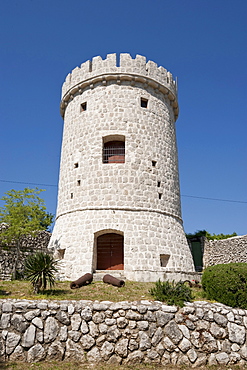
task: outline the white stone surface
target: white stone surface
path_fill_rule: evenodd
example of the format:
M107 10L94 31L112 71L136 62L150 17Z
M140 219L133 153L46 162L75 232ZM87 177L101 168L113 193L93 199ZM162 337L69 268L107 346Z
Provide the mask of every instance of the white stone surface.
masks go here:
M175 84L171 74L151 61L146 63L145 57L137 56L133 60L129 54L120 54L120 66L116 67L116 54L107 55L106 60L96 57L73 70L67 77L63 87L61 112L64 117L64 129L61 156L57 213L54 230L48 248L54 248L56 256L60 256L59 251L63 250L64 255L60 265L60 278L74 280L85 273L95 271L97 264L97 249L96 240L99 235L112 232L124 235L124 274L127 279L145 281L166 280L166 272L194 272L194 266L182 225L175 125L178 109ZM125 163L102 163L103 138L111 135L115 140L118 134L125 138ZM170 254L168 265L161 267L160 254ZM140 107L141 97L148 100L147 108ZM81 112L80 107L83 102L87 102L87 110ZM157 162L154 167L152 161Z

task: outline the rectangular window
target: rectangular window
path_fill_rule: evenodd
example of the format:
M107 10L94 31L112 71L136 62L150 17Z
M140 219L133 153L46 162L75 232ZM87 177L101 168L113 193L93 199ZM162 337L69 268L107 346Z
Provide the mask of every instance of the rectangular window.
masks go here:
M112 141L104 143L103 150L103 163L125 163L125 142L123 141Z
M162 267L166 267L168 263L170 256L169 254L160 254L160 266Z
M147 108L148 102L148 100L144 98L141 98L141 107L143 108Z

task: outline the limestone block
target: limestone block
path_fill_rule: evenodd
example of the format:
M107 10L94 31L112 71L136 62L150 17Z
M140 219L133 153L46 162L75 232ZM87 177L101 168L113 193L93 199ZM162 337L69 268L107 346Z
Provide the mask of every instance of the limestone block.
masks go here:
M52 360L61 361L63 358L65 351L65 347L62 343L58 341L55 341L49 346L47 354L47 359Z
M76 314L72 315L70 321L71 319L71 326L72 330L76 330L75 331L79 330L81 323L82 320L80 314L78 313L74 313Z
M231 322L229 322L227 326L229 335L229 340L232 342L242 345L244 344L246 336L245 327L243 326L241 326Z
M165 334L171 339L174 344L178 344L182 338L183 336L183 335L175 321L171 321L166 325L165 330Z
M33 346L28 350L27 357L27 361L30 362L38 362L44 360L46 356L45 351L41 344L37 344Z
M120 339L117 343L115 347L115 350L116 354L120 356L121 357L127 357L128 351L128 344L129 340L127 339Z
M36 327L34 325L30 325L26 330L24 333L21 344L24 348L29 348L34 345L35 338L36 332Z
M147 349L151 348L151 341L149 337L146 332L140 331L139 334L139 340L140 338L139 347L141 351L143 351Z
M80 340L81 345L83 349L89 350L95 343L95 340L91 335L87 334L86 335L82 335L81 339Z
M2 313L0 321L0 327L1 329L5 329L9 327L10 326L10 322L11 314L7 313Z
M104 360L108 360L110 357L114 352L115 347L114 344L107 341L105 341L101 348L101 356Z
M45 322L44 331L44 341L45 343L49 343L53 341L54 341L57 336L59 331L59 327L57 321L52 317L48 317Z
M15 349L13 353L9 356L9 360L12 361L26 362L26 355L22 347L23 346L18 345Z
M6 343L6 354L9 355L12 353L19 343L21 338L21 336L12 332L8 332Z

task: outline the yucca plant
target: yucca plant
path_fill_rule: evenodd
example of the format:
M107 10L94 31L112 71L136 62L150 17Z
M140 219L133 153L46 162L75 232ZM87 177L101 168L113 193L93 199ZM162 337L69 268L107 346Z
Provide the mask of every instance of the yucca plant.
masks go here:
M173 281L171 282L167 281L161 282L160 280L155 283L155 287L151 288L150 293L155 299L160 301L165 302L169 305L176 305L181 307L183 306L185 301L189 302L193 299L192 294L191 288L186 285L185 284L185 283L181 281L177 282Z
M58 262L50 255L46 253L42 252L37 252L36 254L30 255L26 258L24 268L24 272L27 279L32 283L35 293L39 293L41 288L44 291L49 283L50 288L54 286L55 282L55 273L58 271L57 266Z

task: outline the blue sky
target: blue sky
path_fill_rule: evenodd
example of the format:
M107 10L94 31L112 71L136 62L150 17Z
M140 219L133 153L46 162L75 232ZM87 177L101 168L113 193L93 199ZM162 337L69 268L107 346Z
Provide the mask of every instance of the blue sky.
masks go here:
M38 186L47 190L42 195L45 200L48 212L56 213L57 189L63 122L59 112L61 86L66 75L75 67L97 55L104 57L109 53L129 52L134 58L137 53L143 55L168 69L178 79L180 114L177 123L181 194L184 226L187 233L205 229L211 233L231 233L235 231L240 235L247 234L247 144L246 106L247 98L247 21L247 0L123 0L1 0L0 27L0 198L7 190Z

